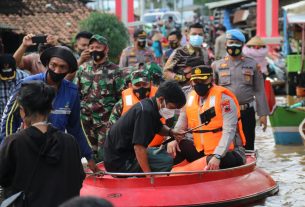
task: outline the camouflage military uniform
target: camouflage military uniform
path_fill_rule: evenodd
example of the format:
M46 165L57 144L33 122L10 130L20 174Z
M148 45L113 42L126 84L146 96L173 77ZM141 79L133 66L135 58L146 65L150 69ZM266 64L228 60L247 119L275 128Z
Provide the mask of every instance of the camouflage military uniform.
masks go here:
M155 60L154 54L152 50L146 47L142 50L136 50L135 47L128 47L123 50L120 60L120 67L123 67L136 66L137 63L141 63L154 62Z
M121 98L115 105L112 110L109 120L109 124L110 126L114 124L121 116L123 108L123 103Z
M211 63L210 59L209 61L207 50L203 48L197 51L189 44L185 45L187 46L180 47L175 50L174 51L169 58L166 63L164 67L164 75L165 79L174 79L181 82L185 81L185 78L181 69L180 65L185 65L187 58L194 57L202 57L203 60L206 66L207 65L211 64Z
M92 145L96 147L94 150L97 150L97 145L102 146L108 126L108 120L113 107L120 98L122 90L124 86L124 80L122 77L122 72L120 68L116 65L108 61L100 65L96 65L91 61L80 66L75 78L74 81L78 86L80 91L81 97L81 119L83 123L85 130Z
M149 76L149 78L152 82L154 86L159 86L162 81L163 83L162 73L162 69L158 64L154 63L148 63L144 65L144 70L146 70L148 72Z
M145 64L144 68L146 69L140 69L132 71L133 72L129 75L129 79L131 83L131 84L135 84L139 82L144 82L149 83L152 74L151 71L149 71L147 67L149 67L152 65L146 66ZM122 94L122 97L115 105L112 110L109 120L109 124L110 126L112 125L121 117L123 110L124 104L123 106L123 101L122 99L124 98Z

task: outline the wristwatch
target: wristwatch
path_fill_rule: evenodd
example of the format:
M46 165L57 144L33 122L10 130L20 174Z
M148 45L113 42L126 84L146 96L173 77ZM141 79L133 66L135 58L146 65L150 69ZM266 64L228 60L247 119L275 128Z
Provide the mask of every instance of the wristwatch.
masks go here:
M214 154L214 156L215 158L220 160L222 158L221 155L217 154Z

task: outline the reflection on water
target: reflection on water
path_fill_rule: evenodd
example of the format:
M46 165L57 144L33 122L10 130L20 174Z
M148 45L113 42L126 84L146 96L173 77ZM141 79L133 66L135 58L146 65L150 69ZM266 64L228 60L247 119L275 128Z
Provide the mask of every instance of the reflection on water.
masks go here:
M272 127L268 126L267 131L263 133L259 126L257 128L256 145L255 145L259 155L258 162L258 166L270 173L274 180L278 182L279 186L279 192L276 196L269 197L264 201L251 206L259 207L263 206L274 207L284 206L291 207L293 206L298 207L305 206L305 149L303 145L299 146L287 146L275 145L271 128Z
M273 179L277 181L280 189L278 194L253 205L250 207L260 207L264 206L273 207L300 207L305 206L305 150L304 146L285 146L275 145L272 132L270 125L265 133L261 131L260 127L257 127L256 146L257 151L258 149L258 166L270 173ZM0 193L1 195L1 188Z

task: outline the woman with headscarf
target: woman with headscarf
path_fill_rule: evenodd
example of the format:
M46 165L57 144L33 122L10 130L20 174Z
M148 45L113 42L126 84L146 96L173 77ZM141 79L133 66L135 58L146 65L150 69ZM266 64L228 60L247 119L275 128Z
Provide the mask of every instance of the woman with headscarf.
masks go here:
M262 39L258 36L255 36L246 43L245 47L243 47L243 53L244 55L254 59L259 64L261 72L262 72L264 76L265 78L268 74L267 66L267 62L266 58L268 53L268 49L266 45Z

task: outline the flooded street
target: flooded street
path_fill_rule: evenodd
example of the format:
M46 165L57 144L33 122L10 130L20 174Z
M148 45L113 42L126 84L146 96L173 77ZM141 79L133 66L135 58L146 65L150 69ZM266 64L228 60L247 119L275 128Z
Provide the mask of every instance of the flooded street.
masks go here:
M271 128L269 124L266 132L262 132L261 128L257 127L256 149L258 150L258 166L270 173L274 180L278 181L279 187L279 192L276 196L269 197L263 201L256 203L247 207L260 207L264 206L271 207L300 207L305 206L305 150L304 146L285 146L275 145ZM1 188L0 191L1 194Z
M256 207L264 206L273 207L298 207L305 206L305 150L304 146L287 146L275 145L271 128L269 125L265 133L258 126L256 129L257 134L256 139L256 145L255 145L259 155L258 160L258 166L262 168L266 171L270 173L274 180L278 182L279 186L279 192L276 196L268 197L266 200L251 206Z

